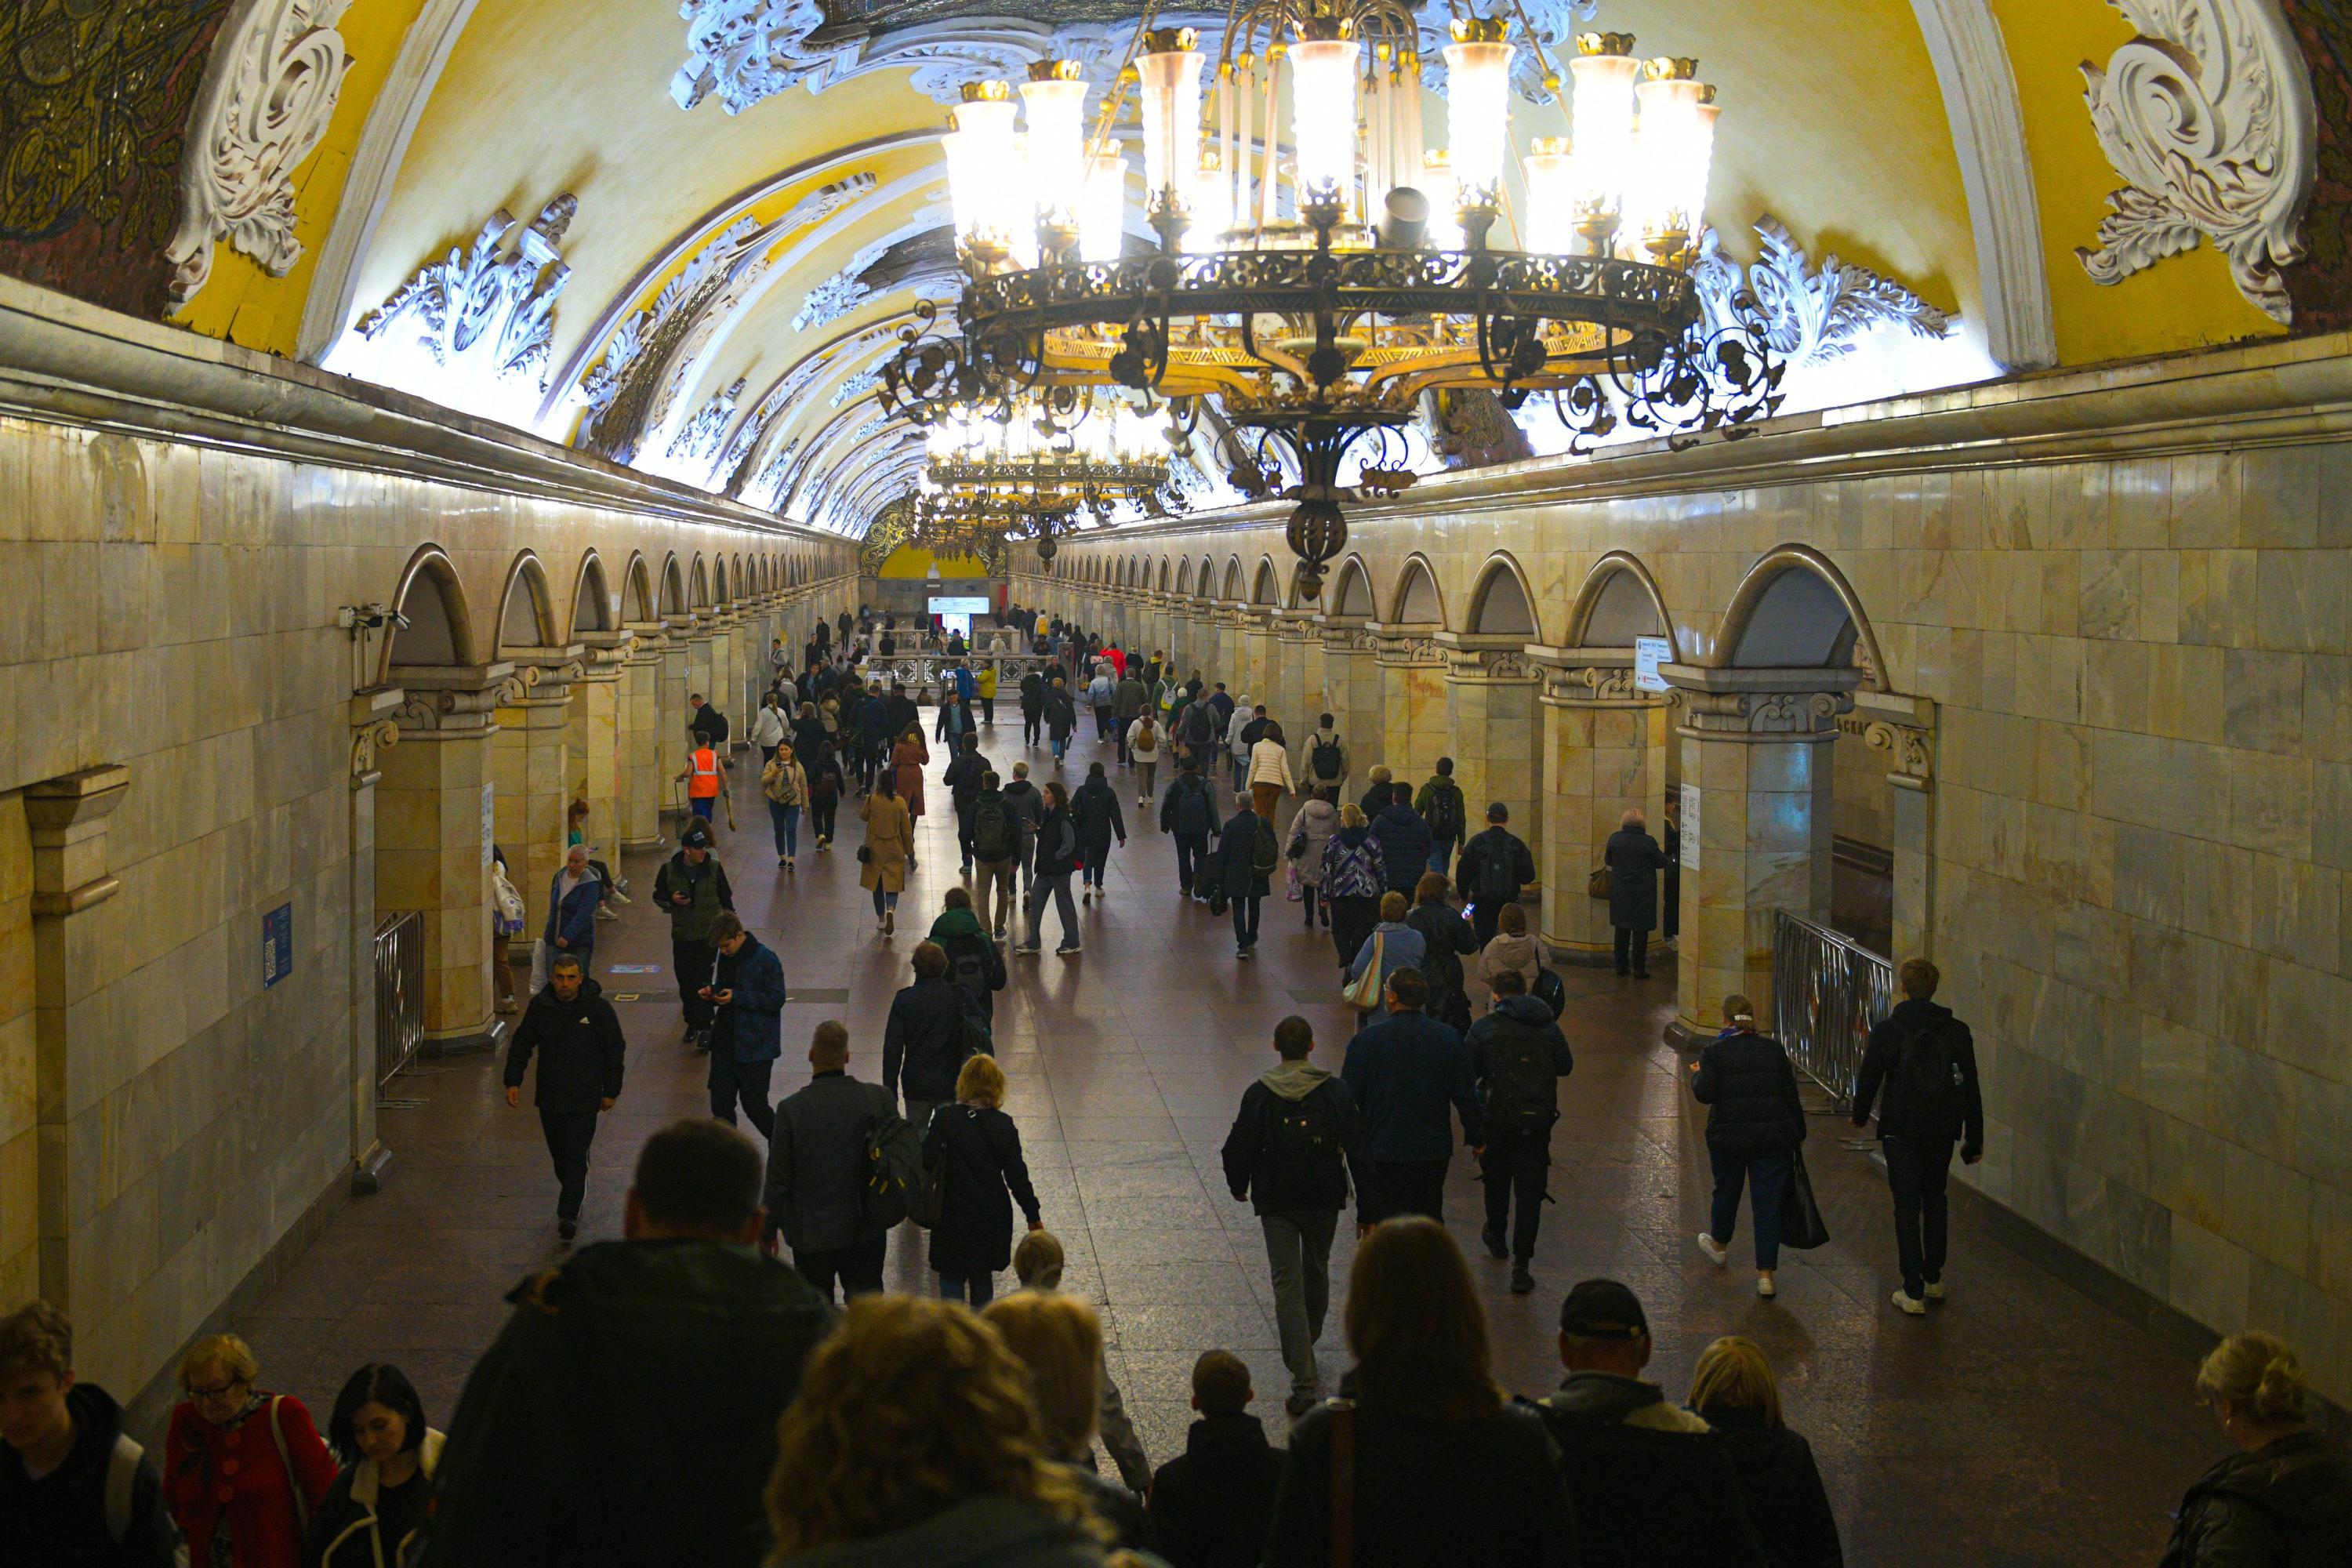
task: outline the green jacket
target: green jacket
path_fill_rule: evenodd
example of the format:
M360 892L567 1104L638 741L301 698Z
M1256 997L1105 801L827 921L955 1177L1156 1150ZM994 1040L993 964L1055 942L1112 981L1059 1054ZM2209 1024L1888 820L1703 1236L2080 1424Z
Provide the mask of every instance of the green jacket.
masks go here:
M670 917L673 941L706 941L711 922L721 910L733 910L731 886L715 855L706 859L700 868L688 866L682 848L665 862L656 879L655 905ZM675 901L674 894L686 893L689 901L682 905Z
M774 1460L776 1419L797 1392L806 1355L830 1330L835 1314L792 1268L744 1246L693 1239L594 1244L513 1290L514 1314L467 1379L437 1474L437 1508L418 1564L423 1568L639 1568L658 1564L757 1568L769 1546L761 1495Z

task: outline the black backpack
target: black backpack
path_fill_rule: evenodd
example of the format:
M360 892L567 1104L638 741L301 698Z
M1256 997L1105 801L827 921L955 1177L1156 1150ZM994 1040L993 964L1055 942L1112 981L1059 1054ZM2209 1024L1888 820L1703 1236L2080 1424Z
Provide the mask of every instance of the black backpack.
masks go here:
M1520 1134L1546 1135L1559 1114L1556 1106L1557 1079L1546 1041L1528 1038L1528 1032L1515 1026L1497 1038L1487 1089L1489 1123Z
M1336 1116L1330 1111L1319 1089L1295 1101L1274 1096L1267 1109L1264 1147L1264 1163L1294 1171L1304 1167L1319 1168L1340 1158L1340 1146Z
M1279 868L1280 857L1278 841L1271 825L1264 817L1258 817L1253 841L1252 869L1255 876L1271 878Z
M1563 1013L1566 1000L1564 984L1557 973L1547 967L1539 967L1538 975L1528 993L1551 1010L1555 1023Z
M1327 781L1336 781L1340 775L1343 752L1340 742L1335 738L1328 742L1318 738L1310 740L1310 768L1315 777Z
M991 988L986 960L972 943L960 942L956 948L950 950L950 976L973 1001L987 994ZM966 1050L964 1054L967 1058L972 1052Z
M1480 908L1498 910L1504 905L1517 900L1521 890L1514 858L1508 842L1490 837L1482 845L1475 886L1469 890Z
M1901 1120L1916 1133L1935 1133L1961 1128L1964 1119L1962 1070L1948 1038L1944 1022L1939 1020L1916 1030L1901 1043L1892 1076L1900 1089Z
M1426 819L1433 840L1453 840L1460 838L1465 824L1463 798L1457 784L1442 777L1432 781L1430 788L1431 801Z
M867 1235L883 1234L914 1213L925 1185L922 1152L922 1131L894 1113L885 1113L868 1121L863 1152L865 1180L860 1194L860 1229Z
M1188 743L1197 747L1209 744L1213 738L1215 722L1212 710L1205 702L1197 702L1187 708L1185 719Z
M981 797L974 805L972 828L973 853L976 859L991 864L1012 858L1017 850L1010 810L999 795Z
M1179 798L1174 816L1177 832L1189 836L1206 834L1213 826L1205 785L1196 778L1189 778L1177 785Z

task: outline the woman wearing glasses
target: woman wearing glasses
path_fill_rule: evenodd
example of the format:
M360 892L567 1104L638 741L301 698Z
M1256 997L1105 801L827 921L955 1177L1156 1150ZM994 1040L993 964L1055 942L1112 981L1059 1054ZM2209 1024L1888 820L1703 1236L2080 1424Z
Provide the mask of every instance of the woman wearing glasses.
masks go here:
M203 1338L188 1351L179 1372L185 1400L173 1411L167 1439L165 1486L172 1512L185 1538L193 1568L299 1568L309 1521L336 1478L337 1468L305 1406L293 1396L269 1394L257 1386L259 1367L249 1347L233 1335Z

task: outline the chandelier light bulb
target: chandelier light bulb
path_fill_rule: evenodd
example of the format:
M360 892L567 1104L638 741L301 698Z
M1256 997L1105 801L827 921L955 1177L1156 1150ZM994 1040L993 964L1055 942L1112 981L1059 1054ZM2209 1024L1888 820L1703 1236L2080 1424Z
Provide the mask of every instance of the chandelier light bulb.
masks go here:
M1027 178L1036 202L1036 222L1061 236L1074 235L1080 226L1087 165L1083 106L1088 89L1075 60L1046 60L1030 67L1030 79L1020 87L1026 111Z
M1219 151L1213 147L1202 155L1195 201L1184 239L1184 249L1189 253L1213 252L1222 248L1233 226L1232 188Z
M1636 80L1643 67L1633 56L1633 37L1629 34L1587 33L1577 37L1578 56L1569 65L1574 85L1570 115L1578 230L1595 253L1608 254L1622 215L1633 153Z
M1439 250L1459 249L1465 242L1459 218L1460 206L1456 181L1449 153L1444 149L1431 149L1423 154L1419 184L1429 208L1425 235L1428 245Z
M1169 233L1181 229L1181 218L1191 209L1196 195L1202 57L1197 48L1198 33L1192 28L1153 29L1145 35L1144 48L1135 61L1142 113L1148 213L1156 219L1167 214Z
M1007 82L993 80L966 85L963 102L951 113L952 129L943 140L959 237L975 256L987 261L1013 252L1031 226L1024 159L1015 128L1017 110Z
M1451 163L1459 204L1491 210L1499 206L1504 163L1507 149L1508 85L1514 46L1506 40L1504 18L1458 18L1451 25L1454 41L1444 49L1448 73L1446 96Z
M1699 156L1697 111L1704 88L1696 79L1696 60L1659 57L1645 63L1636 92L1639 116L1625 204L1628 226L1640 235L1654 258L1664 261L1678 253L1694 231L1688 206L1695 180L1703 194L1705 170L1693 168Z
M1540 137L1533 140L1524 163L1528 210L1525 226L1525 243L1529 251L1541 254L1565 255L1573 254L1578 236L1573 155L1568 137Z
M1092 263L1118 261L1123 250L1128 166L1123 154L1114 148L1096 153L1088 163L1078 216L1080 259Z
M1357 166L1357 85L1361 73L1362 47L1344 20L1337 26L1315 26L1311 30L1337 35L1324 37L1306 37L1289 46L1293 96L1293 140L1296 160L1296 190L1299 205L1337 205L1344 217L1351 206Z

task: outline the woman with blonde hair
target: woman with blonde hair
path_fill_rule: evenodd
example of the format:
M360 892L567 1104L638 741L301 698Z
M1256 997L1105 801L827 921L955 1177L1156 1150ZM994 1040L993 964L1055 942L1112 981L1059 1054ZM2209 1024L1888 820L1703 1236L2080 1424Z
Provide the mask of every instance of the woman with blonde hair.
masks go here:
M1732 1460L1748 1519L1771 1568L1840 1568L1843 1562L1837 1525L1808 1440L1785 1426L1774 1373L1760 1346L1741 1336L1716 1339L1701 1355L1693 1376L1687 1408L1706 1420Z
M1050 1455L1069 1468L1086 1492L1097 1517L1113 1531L1117 1545L1146 1549L1151 1544L1149 1518L1132 1491L1099 1478L1094 1468L1093 1447L1098 1424L1103 1341L1099 1320L1090 1307L1075 1298L1051 1293L1023 1291L992 1302L982 1314L1027 1368Z
M992 1055L979 1054L965 1060L956 1079L956 1100L934 1112L923 1140L925 1169L944 1159L945 1175L940 1214L930 1233L929 1262L944 1299L968 1300L974 1309L986 1306L993 1298L993 1275L1011 1265L1013 1202L1017 1199L1032 1232L1043 1228L1040 1205L1027 1172L1017 1126L1001 1108L1006 1089L1005 1077Z
M1353 1568L1421 1568L1438 1563L1494 1563L1537 1568L1574 1563L1577 1531L1556 1447L1532 1409L1507 1402L1493 1377L1486 1318L1462 1254L1441 1225L1417 1215L1379 1225L1355 1252L1345 1312L1345 1335L1355 1362L1356 1399L1328 1402L1304 1415L1294 1429L1265 1563L1267 1568L1319 1568L1340 1560L1332 1536L1335 1519L1351 1534Z
M1369 818L1360 807L1349 803L1338 808L1338 826L1325 841L1322 857L1321 892L1339 967L1348 968L1378 922L1381 900L1386 887L1385 860L1379 842L1370 837Z
M958 1306L900 1295L870 1295L852 1300L837 1330L809 1356L797 1394L779 1422L777 1459L765 1497L777 1563L802 1568L982 1560L1008 1568L1091 1568L1107 1561L1102 1535L1081 1483L1054 1456L1031 1392L1031 1376L1000 1334Z
M182 1361L179 1379L186 1399L173 1411L168 1429L163 1482L171 1512L186 1540L190 1562L209 1568L299 1568L309 1524L337 1477L337 1467L306 1408L296 1397L262 1391L257 1360L243 1340L224 1333L197 1340Z
M2352 1464L2310 1426L2304 1374L2294 1351L2273 1334L2244 1331L2224 1340L2206 1357L2196 1378L2198 1392L2237 1451L2221 1460L2189 1489L2175 1516L2178 1522L2160 1568L2286 1568L2343 1561L2347 1540L2352 1540Z

